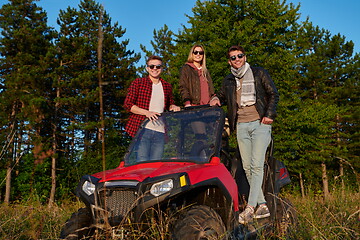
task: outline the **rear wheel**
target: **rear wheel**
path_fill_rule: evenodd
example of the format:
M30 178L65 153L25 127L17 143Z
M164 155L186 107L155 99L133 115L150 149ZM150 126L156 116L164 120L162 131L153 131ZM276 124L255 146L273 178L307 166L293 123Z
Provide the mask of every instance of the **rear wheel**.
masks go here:
M92 235L93 231L91 227L92 223L92 217L90 212L88 208L80 208L77 212L73 213L69 220L66 222L60 234L60 239L72 240L83 239Z
M226 230L223 222L219 214L209 207L202 205L197 205L192 207L185 213L179 218L174 228L173 235L174 233L174 239L178 240L182 240L186 239L190 240L213 240L226 239Z

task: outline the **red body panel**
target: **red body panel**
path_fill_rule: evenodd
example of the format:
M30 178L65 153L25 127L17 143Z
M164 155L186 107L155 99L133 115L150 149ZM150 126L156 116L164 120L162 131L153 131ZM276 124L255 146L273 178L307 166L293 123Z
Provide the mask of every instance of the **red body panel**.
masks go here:
M185 162L156 162L139 164L127 167L122 167L93 174L93 176L101 179L100 182L126 180L132 180L141 182L145 180L143 179L162 176L185 172L187 173L190 181L190 185L194 185L210 179L218 178L232 197L235 211L238 211L238 195L237 186L234 179L224 165L216 161L212 163L200 164Z

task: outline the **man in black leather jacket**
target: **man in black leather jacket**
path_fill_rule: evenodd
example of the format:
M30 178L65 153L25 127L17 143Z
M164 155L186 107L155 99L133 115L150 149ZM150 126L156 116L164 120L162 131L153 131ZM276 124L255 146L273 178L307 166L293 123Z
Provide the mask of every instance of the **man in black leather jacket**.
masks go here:
M252 67L246 61L246 57L244 48L240 46L231 46L227 52L228 62L231 67L231 73L224 78L221 89L216 96L212 98L210 105L216 105L227 104L228 108L228 118L231 131L236 130L238 143L244 170L250 186L249 196L246 208L239 216L239 223L244 224L250 221L254 218L262 218L269 217L270 213L265 200L261 187L263 179L265 154L268 146L271 140L271 125L276 116L276 107L279 100L279 95L274 83L266 70L260 67Z

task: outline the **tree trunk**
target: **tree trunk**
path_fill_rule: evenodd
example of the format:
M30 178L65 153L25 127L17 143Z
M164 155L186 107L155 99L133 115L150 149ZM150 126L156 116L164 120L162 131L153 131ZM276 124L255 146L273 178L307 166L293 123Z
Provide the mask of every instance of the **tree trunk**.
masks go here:
M299 176L300 186L302 198L306 197L305 196L305 194L303 182L302 173L299 173Z
M11 174L12 170L11 165L10 163L8 167L7 166L6 182L6 186L4 202L7 206L8 205L10 201L11 182Z
M103 13L103 9L101 6L100 16L99 16L98 37L97 59L98 61L98 72L99 92L99 100L100 110L99 108L100 113L100 117L101 127L99 130L99 138L102 144L102 164L103 170L104 172L106 167L105 152L105 127L104 120L103 99L103 94L102 67L102 59L103 39L103 32L102 23Z
M8 139L10 139L9 140L5 149L5 151L8 151L9 153L8 155L10 160L8 162L6 177L6 182L5 193L4 202L5 204L9 204L10 200L11 186L11 178L12 168L14 156L14 149L13 145L14 145L15 128L16 122L15 118L16 114L16 102L17 101L13 102L12 111L10 121L11 121L11 125L9 126L10 132Z
M339 165L339 175L341 183L341 192L343 199L345 195L345 190L344 175L344 171L343 164L342 160L340 160Z
M52 159L51 172L51 188L49 200L48 205L49 207L53 206L54 202L55 202L56 184L56 165L57 159L56 161L57 145L57 140L56 135L57 137L58 119L59 103L60 102L56 101L55 106L55 113L53 125L53 137L52 150L52 154L53 152L51 159ZM61 98L60 97L60 87L57 87L56 93L57 99ZM60 77L58 77L58 86L60 86ZM59 65L62 66L62 60Z
M343 198L345 194L345 190L344 177L343 160L341 159L339 159L339 176L341 183L341 192ZM340 134L340 117L338 113L336 116L336 130L337 147L339 147L341 143Z
M329 197L330 193L329 195L328 183L328 179L326 165L327 164L323 163L321 164L322 170L322 176L323 188L324 200L327 201L329 200Z

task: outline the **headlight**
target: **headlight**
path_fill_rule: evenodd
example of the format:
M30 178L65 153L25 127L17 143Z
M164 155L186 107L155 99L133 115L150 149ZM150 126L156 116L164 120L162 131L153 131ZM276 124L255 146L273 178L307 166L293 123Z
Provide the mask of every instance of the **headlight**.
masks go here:
M95 185L92 183L88 181L85 181L82 186L82 190L88 195L90 195L94 193L95 191Z
M171 179L169 179L167 180L153 184L150 190L150 193L156 197L157 197L167 192L171 191L171 190L173 187L173 180Z

